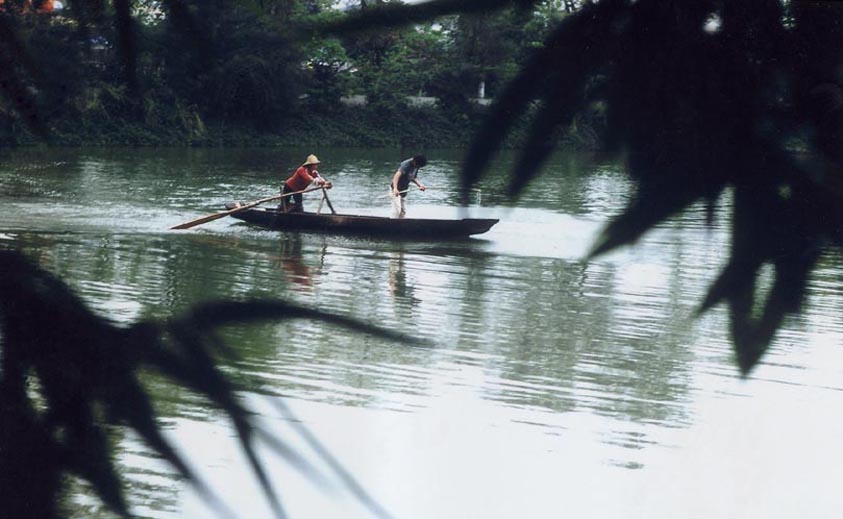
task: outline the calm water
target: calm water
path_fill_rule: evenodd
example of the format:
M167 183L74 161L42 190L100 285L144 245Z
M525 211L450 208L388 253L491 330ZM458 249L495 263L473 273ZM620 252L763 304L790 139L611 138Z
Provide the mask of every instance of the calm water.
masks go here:
M335 183L330 200L342 212L388 215L386 186L401 154L382 150L71 150L0 151L0 247L18 247L69 283L93 309L121 322L174 315L201 301L220 298L277 297L396 329L430 340L427 348L387 341L304 320L228 329L225 338L243 357L225 368L246 387L243 396L258 412L262 423L299 450L315 469L304 475L266 449L271 475L293 519L374 517L376 506L395 518L630 517L839 517L843 423L836 415L843 404L843 271L839 257L826 257L813 279L806 314L791 320L760 367L742 381L732 361L722 307L696 319L694 311L728 254L728 211L722 209L709 229L699 207L651 232L638 245L586 263L583 258L605 222L622 209L631 187L616 165L582 168L561 156L515 205L506 203L503 162L473 195L469 215L502 219L486 234L462 243L417 243L262 231L227 217L187 231L168 231L170 226L219 210L227 200L255 200L275 193L284 173L315 151L323 162L322 173ZM231 508L247 519L270 517L265 503L222 415L189 395L151 380L167 431ZM131 435L120 441L120 456L136 513L149 518L217 517ZM429 191L410 193L411 216L459 216L455 179L459 156L451 152L428 152L431 164L421 172ZM100 515L99 506L80 492L75 500L78 518ZM349 476L378 504L366 506L348 483ZM331 454L330 463L315 444Z

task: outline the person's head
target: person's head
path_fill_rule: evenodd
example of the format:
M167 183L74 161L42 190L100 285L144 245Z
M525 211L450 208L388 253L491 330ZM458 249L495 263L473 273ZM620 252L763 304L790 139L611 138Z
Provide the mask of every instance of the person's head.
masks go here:
M420 154L421 155L417 155L413 156L413 160L416 167L420 168L425 166L427 164L427 160L425 156Z
M313 154L312 154L307 157L306 161L301 165L312 171L320 164L320 162L317 157Z

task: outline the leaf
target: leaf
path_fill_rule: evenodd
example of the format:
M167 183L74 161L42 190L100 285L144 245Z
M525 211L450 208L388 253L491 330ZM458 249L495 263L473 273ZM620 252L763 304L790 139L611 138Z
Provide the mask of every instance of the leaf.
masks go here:
M526 112L529 105L542 91L548 71L553 71L559 66L573 69L572 90L577 91L577 81L582 81L581 72L574 66L567 64L564 60L593 42L602 50L602 43L597 42L595 36L610 37L609 32L614 23L614 17L621 2L610 0L586 8L578 15L564 19L548 38L544 47L535 52L493 104L485 122L474 137L463 161L461 172L462 196L464 204L469 196L469 191L487 169L493 156L501 147L504 140L516 121ZM547 121L541 118L533 132L532 147L542 147L543 132L554 123L565 119L566 115L550 114L544 117L556 117ZM561 106L571 102L563 93L561 102L553 101ZM556 82L551 81L551 85L559 86L565 75L560 73ZM587 66L599 66L598 61ZM582 67L585 62L574 61Z
M611 17L604 23L586 23L578 30L568 27L563 31L564 39L551 38L539 53L534 64L536 73L527 75L524 81L528 84L536 83L535 89L543 101L543 105L534 116L527 140L521 151L511 174L511 181L508 189L510 196L515 196L532 181L554 149L558 138L557 132L560 126L567 127L582 105L587 96L586 88L597 67L617 48L616 34L612 30ZM546 79L539 79L540 71L545 71Z
M16 428L0 433L0 471L0 482L9 474L35 470L32 480L43 483L28 489L21 502L55 503L62 475L74 471L90 482L104 503L121 516L130 516L119 476L110 457L111 448L104 432L111 425L126 425L136 432L146 444L185 477L222 515L235 516L190 467L185 459L162 434L153 405L138 376L143 368L154 368L172 379L174 383L196 392L224 411L233 423L242 449L277 517L285 517L283 505L256 451L256 440L267 441L268 433L255 427L250 412L239 402L235 387L218 367L211 350L219 349L215 332L220 326L293 318L315 318L357 331L394 339L407 339L404 335L347 318L277 301L211 302L197 307L182 317L163 323L144 321L123 329L93 314L66 285L16 252L0 250L0 329L3 339L3 368L0 383L0 418L15 419ZM23 378L32 370L39 379L45 412L38 421L34 418ZM277 437L267 442L298 469L314 476L316 470ZM26 441L38 443L22 451L47 454L50 461L33 467L29 461L6 455L10 448ZM42 517L55 518L54 509L45 505Z

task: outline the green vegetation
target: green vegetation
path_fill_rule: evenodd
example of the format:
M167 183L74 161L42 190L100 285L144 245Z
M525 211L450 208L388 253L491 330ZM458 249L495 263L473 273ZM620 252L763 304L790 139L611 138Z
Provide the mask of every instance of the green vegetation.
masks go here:
M247 124L218 122L205 123L203 118L193 110L179 106L174 113L153 111L148 116L151 120L166 121L152 125L125 120L99 112L104 117L95 121L85 119L75 122L61 119L52 130L50 142L55 145L82 146L228 146L249 147L293 146L378 147L466 148L484 120L483 112L451 114L434 108L406 108L400 111L386 112L374 107L349 108L341 106L331 113L314 112L284 119L275 130L263 130ZM594 146L594 130L592 124L600 119L591 118L584 128L578 128L566 134L560 142L564 145L578 149L588 149ZM17 145L37 144L41 141L25 128L20 128L13 141ZM517 148L523 141L526 128L522 123L503 145L507 148Z
M484 119L486 109L474 101L481 89L492 98L518 70L518 64L535 48L565 11L560 1L541 2L533 9L513 7L497 12L447 15L432 21L361 34L327 35L313 28L340 20L345 14L327 0L239 2L141 1L134 4L134 14L122 20L118 2L105 6L97 2L66 2L66 9L51 13L33 13L20 0L0 5L0 21L13 32L24 57L4 55L0 62L9 65L18 89L3 88L0 100L0 145L24 145L44 141L64 145L135 145L146 146L305 145L315 142L339 146L380 146L465 147ZM582 146L592 142L587 131L565 135L568 144ZM365 106L348 106L340 100L347 95L369 100ZM437 99L436 106L414 106L409 96ZM347 7L363 12L372 8L369 1ZM518 144L517 134L506 145Z

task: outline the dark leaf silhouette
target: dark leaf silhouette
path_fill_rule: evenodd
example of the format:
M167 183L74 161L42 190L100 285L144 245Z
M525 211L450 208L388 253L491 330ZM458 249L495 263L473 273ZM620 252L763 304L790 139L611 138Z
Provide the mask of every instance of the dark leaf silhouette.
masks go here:
M553 137L595 101L604 104L608 122L601 135L602 154L623 160L637 190L625 211L606 227L593 249L592 257L636 241L647 231L698 202L704 203L710 216L730 192L733 216L731 259L700 308L704 310L721 301L729 305L730 327L739 367L745 374L758 362L787 315L800 311L810 273L825 248L843 244L843 214L838 209L843 199L843 60L837 50L843 42L843 6L834 2L765 0L751 3L714 0L687 3L656 0L605 0L587 4L563 21L496 100L464 159L462 174L465 201L470 188L482 179L490 161L521 117L533 120L509 188L514 197L534 178L558 141ZM328 28L338 31L401 23L400 15L411 21L480 8L476 3L440 0L410 7L390 6L357 13ZM760 302L755 279L766 264L774 268L773 285L767 298ZM509 2L489 2L484 9L500 9Z
M349 319L277 301L259 301L207 303L181 317L162 323L144 321L123 329L90 312L64 284L14 251L0 251L0 336L3 342L0 358L0 468L0 495L4 496L4 511L11 517L61 517L57 505L63 475L73 473L90 482L104 503L124 518L130 515L108 441L108 429L113 426L128 426L204 495L222 514L234 517L162 434L157 415L140 378L141 371L152 369L203 397L225 412L234 425L242 448L277 516L286 515L255 449L257 439L273 438L267 442L306 474L314 469L285 445L283 440L259 429L236 395L236 388L220 370L214 356L221 342L214 334L219 326L302 317L321 320L361 332L412 343L419 341Z

